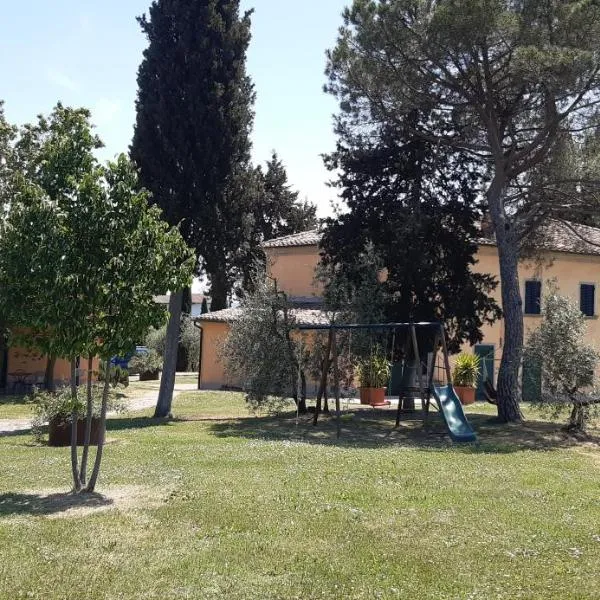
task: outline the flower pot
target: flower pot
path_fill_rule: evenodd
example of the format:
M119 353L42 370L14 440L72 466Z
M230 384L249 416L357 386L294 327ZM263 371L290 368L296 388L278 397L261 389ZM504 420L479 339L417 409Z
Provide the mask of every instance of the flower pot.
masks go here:
M63 447L71 445L71 423L60 416L49 421L49 445L55 447ZM93 416L90 440L90 445L98 445L101 434L101 419ZM86 419L79 419L77 423L77 446L84 446Z
M150 371L140 372L139 377L139 381L155 381L159 380L160 376L160 370L153 370L155 371Z
M475 403L475 396L476 390L474 387L466 386L455 386L455 389L461 401L461 405L469 405Z
M380 388L360 387L360 400L361 404L368 405L381 405L385 404L385 396L386 388Z

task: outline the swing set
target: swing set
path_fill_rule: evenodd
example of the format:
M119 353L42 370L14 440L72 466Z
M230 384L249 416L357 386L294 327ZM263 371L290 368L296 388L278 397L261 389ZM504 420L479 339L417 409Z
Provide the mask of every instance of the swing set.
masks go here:
M373 354L373 336L380 336L375 348L380 351L382 345L390 354L389 364L401 365L401 380L397 392L399 399L396 415L396 428L400 423L403 408L410 410L414 409L414 396L418 394L424 414L424 426L427 427L430 408L436 407L445 421L451 439L456 442L476 442L476 435L467 419L453 385L449 357L443 325L438 322L415 323L353 324L299 325L294 328L301 333L328 331L328 337L322 365L313 424L317 424L323 396L327 402L328 374L332 370L338 439L341 434L341 395L339 343L338 335L343 333L348 353L348 361L352 363L352 332L368 332L370 341L369 353ZM436 369L445 375L446 385L441 384L442 377L436 378ZM392 394L392 377L387 386L388 395ZM441 367L436 363L441 354ZM393 341L389 344L390 333ZM381 343L384 335L386 340Z

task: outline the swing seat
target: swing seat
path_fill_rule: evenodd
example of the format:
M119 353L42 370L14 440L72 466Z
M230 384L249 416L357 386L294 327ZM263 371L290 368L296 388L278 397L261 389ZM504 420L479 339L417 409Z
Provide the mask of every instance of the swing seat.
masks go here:
M483 384L483 391L487 402L497 407L497 392L489 378L486 378Z

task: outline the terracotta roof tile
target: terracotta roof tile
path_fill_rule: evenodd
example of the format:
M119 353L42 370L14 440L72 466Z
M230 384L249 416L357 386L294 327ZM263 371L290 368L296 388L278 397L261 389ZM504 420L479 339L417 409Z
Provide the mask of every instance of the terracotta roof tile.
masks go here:
M262 245L266 248L289 247L296 247L317 245L321 242L322 234L316 229L269 240Z

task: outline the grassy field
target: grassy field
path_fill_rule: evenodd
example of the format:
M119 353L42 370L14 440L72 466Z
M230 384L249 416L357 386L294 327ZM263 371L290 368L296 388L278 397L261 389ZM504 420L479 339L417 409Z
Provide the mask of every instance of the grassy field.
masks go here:
M32 414L32 407L25 396L8 395L6 396L0 396L0 420L31 418ZM134 400L153 395L158 393L160 382L156 381L141 382L133 378L131 384L126 388L120 388L120 393L124 400ZM197 383L197 375L183 374L177 374L176 384L193 384Z
M34 444L28 435L0 437L0 599L32 598L141 599L218 598L237 599L388 598L417 599L600 599L600 451L597 437L581 442L563 437L557 424L530 419L525 426L500 427L494 423L491 407L471 407L469 415L481 438L477 446L452 446L438 421L426 435L415 417L405 419L398 430L393 430L393 415L386 411L356 410L344 415L342 440L336 440L334 422L325 420L317 429L290 414L277 417L249 415L240 394L186 393L175 400L176 422L156 422L144 414L111 419L99 495L85 499L58 493L69 486L69 451Z

